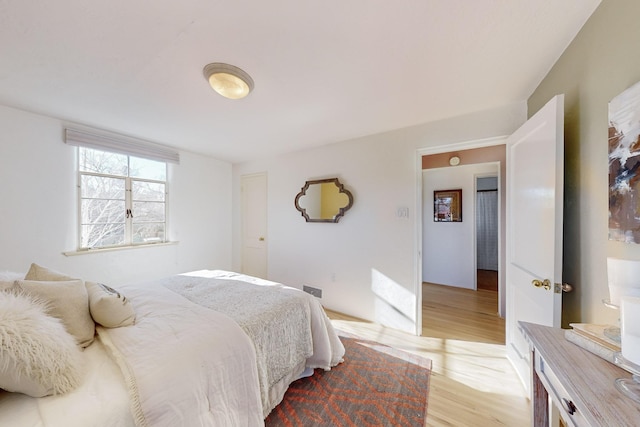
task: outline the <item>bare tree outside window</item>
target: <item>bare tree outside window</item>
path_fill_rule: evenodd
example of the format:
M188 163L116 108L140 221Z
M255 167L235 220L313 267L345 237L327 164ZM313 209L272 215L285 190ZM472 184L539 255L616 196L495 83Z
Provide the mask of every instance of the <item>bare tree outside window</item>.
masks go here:
M80 147L79 152L80 212L80 248L85 249L162 242L166 241L166 163L152 160Z

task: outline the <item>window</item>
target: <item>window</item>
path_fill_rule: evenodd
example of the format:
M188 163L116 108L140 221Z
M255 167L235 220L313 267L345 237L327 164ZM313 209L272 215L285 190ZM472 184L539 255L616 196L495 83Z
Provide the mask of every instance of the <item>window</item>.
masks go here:
M78 150L79 168L79 187L80 249L101 248L166 242L167 184L167 162L159 161L80 146Z

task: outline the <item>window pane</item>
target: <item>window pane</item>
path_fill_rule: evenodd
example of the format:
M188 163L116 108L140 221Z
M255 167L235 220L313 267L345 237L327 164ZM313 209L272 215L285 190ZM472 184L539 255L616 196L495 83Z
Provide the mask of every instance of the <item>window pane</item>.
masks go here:
M133 230L132 243L146 243L165 242L165 223L146 223L144 224L133 224Z
M81 248L95 248L126 245L133 243L139 244L161 242L165 242L166 226L166 189L167 167L165 162L151 160L82 147L79 147L80 210ZM133 212L132 218L126 215L129 209Z
M81 175L81 197L86 198L116 199L123 200L125 199L125 179L104 177L89 175Z
M133 223L154 222L165 222L165 204L162 202L133 202Z
M83 147L79 147L79 169L80 171L122 176L127 176L127 156L122 154L106 152L98 150Z
M166 181L166 172L167 170L166 163L158 161L140 158L130 156L130 177Z
M148 182L132 180L132 197L134 201L165 201L165 184Z
M123 245L125 241L124 237L125 233L125 229L124 224L118 223L119 224L108 223L104 224L82 225L82 234L81 247L86 248L93 248L119 245Z
M81 224L85 225L113 223L124 223L125 219L125 201L121 200L86 199L85 199L81 199Z

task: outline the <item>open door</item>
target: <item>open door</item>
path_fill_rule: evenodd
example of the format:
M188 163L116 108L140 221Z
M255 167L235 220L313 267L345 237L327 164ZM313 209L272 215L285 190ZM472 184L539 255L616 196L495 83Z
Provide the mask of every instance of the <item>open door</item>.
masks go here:
M550 326L559 327L561 322L562 280L563 194L564 135L564 95L558 95L551 100L507 140L507 224L506 261L506 336L507 356L514 365L526 388L530 391L530 376L529 347L518 325L519 320Z

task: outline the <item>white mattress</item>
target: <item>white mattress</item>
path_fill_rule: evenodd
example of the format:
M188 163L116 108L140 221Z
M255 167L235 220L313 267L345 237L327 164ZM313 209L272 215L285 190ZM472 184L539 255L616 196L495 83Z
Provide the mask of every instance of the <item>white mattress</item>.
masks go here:
M0 426L23 427L135 427L130 411L128 393L121 371L108 355L102 343L97 338L84 352L86 367L84 380L78 388L67 394L36 399L19 393L11 393L0 390Z

